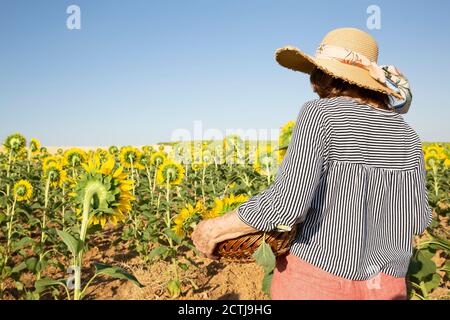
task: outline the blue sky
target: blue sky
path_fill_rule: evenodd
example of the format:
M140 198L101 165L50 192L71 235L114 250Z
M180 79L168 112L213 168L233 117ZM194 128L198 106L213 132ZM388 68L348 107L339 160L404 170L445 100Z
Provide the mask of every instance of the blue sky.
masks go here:
M376 37L380 46L380 64L395 64L409 77L414 95L414 104L404 120L410 123L424 141L450 141L449 75L450 71L450 1L378 1L350 0L332 1L254 0L125 1L83 0L42 0L38 1L2 0L0 6L0 138L18 130L29 137L38 137L45 145L140 145L169 140L174 129L181 128L192 129L194 120L202 120L204 128L253 128L260 129L277 128L288 120L295 119L302 104L315 97L310 88L307 76L279 67L274 60L274 49L290 43L312 54L322 38L329 30L339 27L356 27L368 31ZM81 7L81 30L67 30L66 25L66 9L71 3ZM366 30L367 8L371 3L381 7L381 30Z

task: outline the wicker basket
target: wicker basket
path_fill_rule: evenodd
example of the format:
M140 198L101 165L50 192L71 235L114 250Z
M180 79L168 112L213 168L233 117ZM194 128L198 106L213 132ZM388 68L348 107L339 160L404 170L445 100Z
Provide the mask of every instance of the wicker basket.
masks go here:
M246 235L234 239L221 242L217 247L215 253L222 260L232 262L239 262L244 263L249 262L253 262L254 260L252 256L254 252L258 249L264 238L264 231L252 234ZM297 227L293 227L291 231L285 232L278 232L276 231L265 233L265 240L271 247L275 255L278 256L282 255L288 252L292 243L296 236Z

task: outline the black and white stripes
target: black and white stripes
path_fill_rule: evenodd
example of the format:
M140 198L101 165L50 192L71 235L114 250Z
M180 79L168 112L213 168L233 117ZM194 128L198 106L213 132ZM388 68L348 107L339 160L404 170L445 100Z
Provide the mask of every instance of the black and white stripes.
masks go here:
M417 134L404 120L401 115L358 103L351 98L340 97L329 99L320 99L306 103L301 109L287 153L281 165L275 182L267 189L239 207L238 214L243 221L259 230L270 231L281 225L291 227L295 224L301 223L297 238L291 249L292 253L306 261L340 277L355 280L366 280L381 271L396 277L405 276L412 253L412 235L422 233L431 221L431 210L429 206L426 185L426 174L421 143Z

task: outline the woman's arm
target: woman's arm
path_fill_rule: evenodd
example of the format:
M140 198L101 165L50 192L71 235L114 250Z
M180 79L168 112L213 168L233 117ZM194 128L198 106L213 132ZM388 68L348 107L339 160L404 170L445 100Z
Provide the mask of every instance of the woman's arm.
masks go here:
M236 211L232 211L222 216L212 219L203 221L197 225L192 235L193 242L197 249L211 259L218 259L214 255L214 250L217 244L223 241L236 238L248 234L258 232L258 230L244 223L238 216Z
M324 116L319 105L313 101L305 104L301 110L292 134L292 139L274 182L270 187L243 204L235 211L222 217L200 223L194 235L194 243L201 252L212 258L215 245L219 242L257 231L263 231L268 232L280 228L287 229L291 228L305 217L309 209L326 163L326 139L327 134L324 129Z

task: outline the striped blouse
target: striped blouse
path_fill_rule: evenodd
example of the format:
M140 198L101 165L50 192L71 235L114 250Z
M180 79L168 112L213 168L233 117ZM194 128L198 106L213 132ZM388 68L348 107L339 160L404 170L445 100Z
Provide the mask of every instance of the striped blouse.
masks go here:
M240 206L237 212L242 221L258 230L265 231L275 230L279 226L291 227L299 223L297 238L291 248L291 253L312 264L334 275L353 280L366 280L380 272L396 277L405 277L412 254L412 235L422 233L430 223L432 218L426 186L426 174L421 142L416 132L406 123L401 115L359 103L352 98L338 97L329 99L320 99L308 102L302 107L293 131L292 140L273 184L267 189Z

